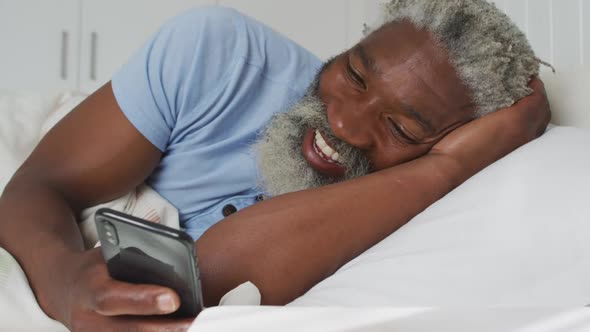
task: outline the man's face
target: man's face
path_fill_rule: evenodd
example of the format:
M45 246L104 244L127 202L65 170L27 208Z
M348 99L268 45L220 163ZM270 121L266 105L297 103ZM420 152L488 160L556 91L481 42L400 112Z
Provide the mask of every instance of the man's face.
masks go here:
M424 155L443 137L452 130L473 119L474 109L466 87L462 83L451 63L445 50L436 44L428 32L416 29L411 23L402 22L388 25L377 31L351 49L326 63L307 95L287 113L275 116L263 139L258 143L259 161L266 189L274 195L328 184L364 175L371 171L377 171L404 163Z

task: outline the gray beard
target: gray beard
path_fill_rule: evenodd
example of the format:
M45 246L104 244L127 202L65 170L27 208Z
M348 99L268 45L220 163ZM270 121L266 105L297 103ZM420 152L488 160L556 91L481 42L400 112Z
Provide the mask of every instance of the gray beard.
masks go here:
M361 150L335 137L328 122L326 107L317 95L317 79L305 96L287 112L276 114L254 146L258 160L258 165L261 177L260 185L270 196L276 196L288 193L327 185L359 177L368 174L371 168L369 161ZM303 144L304 136L310 128L318 129L323 136L340 155L340 162L346 170L343 178L335 178L323 175L312 168L308 163L303 154Z

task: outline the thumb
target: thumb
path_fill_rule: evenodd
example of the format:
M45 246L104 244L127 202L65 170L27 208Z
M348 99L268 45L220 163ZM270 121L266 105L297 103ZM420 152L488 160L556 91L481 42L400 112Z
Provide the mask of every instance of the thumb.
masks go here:
M91 301L91 308L96 312L105 316L134 315L161 315L173 313L180 307L180 298L174 291L168 288L154 285L133 284L122 282L115 280L111 280L93 294Z

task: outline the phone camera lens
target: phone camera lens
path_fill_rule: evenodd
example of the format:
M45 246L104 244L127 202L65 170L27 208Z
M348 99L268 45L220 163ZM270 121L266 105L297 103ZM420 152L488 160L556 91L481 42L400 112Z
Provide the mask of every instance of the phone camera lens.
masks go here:
M118 240L117 233L115 228L112 224L108 222L104 222L104 234L106 238L107 241L113 245L118 245L119 241Z

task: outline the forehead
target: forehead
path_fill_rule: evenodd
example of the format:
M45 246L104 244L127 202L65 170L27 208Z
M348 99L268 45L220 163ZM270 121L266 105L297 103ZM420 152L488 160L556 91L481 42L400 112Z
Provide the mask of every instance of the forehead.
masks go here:
M467 87L463 84L450 60L447 51L438 44L429 31L417 29L413 24L404 21L386 25L369 36L351 51L360 58L370 58L370 69L377 83L377 88L383 97L393 102L401 103L412 106L415 110L432 122L437 129L441 129L465 118L471 118L474 110Z

